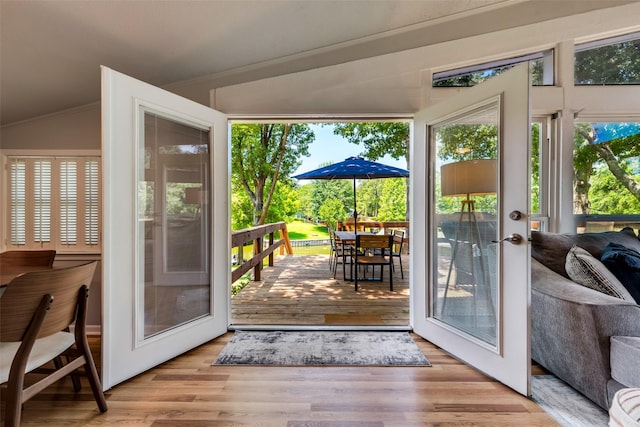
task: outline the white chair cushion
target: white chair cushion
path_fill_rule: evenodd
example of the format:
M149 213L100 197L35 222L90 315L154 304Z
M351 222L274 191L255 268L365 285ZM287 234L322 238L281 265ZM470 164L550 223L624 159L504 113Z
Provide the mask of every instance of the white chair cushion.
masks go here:
M61 331L35 341L26 369L27 373L43 365L53 359L74 344L75 340L73 333ZM12 362L20 346L21 342L0 342L0 384L7 382Z

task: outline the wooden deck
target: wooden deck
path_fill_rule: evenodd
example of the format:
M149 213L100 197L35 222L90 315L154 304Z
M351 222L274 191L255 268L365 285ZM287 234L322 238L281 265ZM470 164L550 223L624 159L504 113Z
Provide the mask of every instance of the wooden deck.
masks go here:
M342 280L342 265L338 265L337 279L333 279L333 275L328 266L329 259L328 255L290 255L277 257L273 267L265 268L262 273L262 280L258 282L251 282L236 296L232 298L231 311L231 325L252 325L359 326L409 326L409 256L403 256L404 279L402 279L397 261L393 279L393 291L389 291L388 269L385 269L385 278L383 282L359 282L359 291L354 291L354 282Z

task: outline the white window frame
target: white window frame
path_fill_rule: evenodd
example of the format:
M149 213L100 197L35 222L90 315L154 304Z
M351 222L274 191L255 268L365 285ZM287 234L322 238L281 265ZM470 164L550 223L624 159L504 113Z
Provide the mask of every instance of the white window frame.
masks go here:
M0 216L2 223L2 250L20 249L24 250L47 249L53 249L60 253L101 253L102 247L102 229L101 219L102 215L101 196L102 162L100 150L61 150L55 151L33 150L2 150L1 155L3 170L3 184L0 190L0 198L2 205ZM11 162L13 158L52 160L51 221L51 234L48 242L39 242L29 239L23 244L13 244L11 230ZM96 222L91 225L97 227L97 233L88 242L85 235L85 222L82 215L78 213L74 243L64 242L62 236L60 218L60 213L62 190L60 186L59 165L65 160L75 160L95 159L98 163L98 181L93 184L97 189L97 202L92 204L97 210ZM81 212L85 209L84 170L78 169L77 207L75 212Z

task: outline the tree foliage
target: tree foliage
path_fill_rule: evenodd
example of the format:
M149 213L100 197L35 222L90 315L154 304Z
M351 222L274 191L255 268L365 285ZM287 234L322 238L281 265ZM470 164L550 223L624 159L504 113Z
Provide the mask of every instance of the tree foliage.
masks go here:
M497 127L494 125L483 124L479 125L458 124L446 126L439 128L438 132L441 142L437 155L440 160L447 161L449 160L456 161L497 158Z
M246 194L252 205L252 225L264 224L277 187L278 181L289 177L297 168L300 164L300 157L309 155L308 146L316 138L307 124L272 123L266 124L236 124L232 125L231 139L232 181L236 186L233 191L242 189Z
M379 202L380 204L377 217L379 221L403 221L406 217L406 178L386 178L388 179L375 180L379 182L381 188Z
M616 195L621 197L625 194L629 194L640 202L640 181L634 176L629 159L637 159L640 155L640 134L615 138L616 136L625 134L625 123L612 123L603 125L601 132L609 134L612 139L601 143L596 141L597 135L591 124L580 123L575 126L574 141L574 213L585 214L592 213L591 206L593 196L590 191L595 179L602 179L595 175L596 169L599 165L604 165L612 176L618 181L620 191ZM633 211L628 213L638 213Z
M350 143L364 146L363 157L373 161L380 159L387 155L397 160L404 158L406 163L406 169L409 170L410 162L410 128L409 123L403 122L355 122L351 123L339 123L334 125L334 133L343 137ZM407 184L405 194L405 213L404 218L408 220L409 214L409 187Z
M575 84L603 85L610 84L636 84L640 83L640 40L634 40L577 52L575 53Z
M329 228L335 230L337 227L337 222L343 220L344 220L344 206L342 202L337 199L330 198L332 199L326 199L323 203L319 208L318 212L318 216L322 219Z
M325 220L320 213L320 207L328 200L336 200L339 204L340 208L336 213L338 220L346 219L353 207L353 184L352 180L347 180L338 179L334 180L315 180L312 185L311 206L312 216L310 217Z
M340 123L334 124L334 133L343 137L350 143L363 146L365 151L362 153L363 157L373 161L380 159L386 155L388 155L397 160L404 158L408 169L410 160L409 155L410 141L409 124L405 122L354 122L350 123Z

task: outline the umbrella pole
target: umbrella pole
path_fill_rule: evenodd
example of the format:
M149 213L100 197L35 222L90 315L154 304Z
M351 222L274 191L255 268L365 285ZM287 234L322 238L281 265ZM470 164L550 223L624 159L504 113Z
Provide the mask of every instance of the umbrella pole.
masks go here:
M358 217L357 211L357 207L356 188L356 179L354 176L353 181L354 201L354 233L357 234L357 215Z

